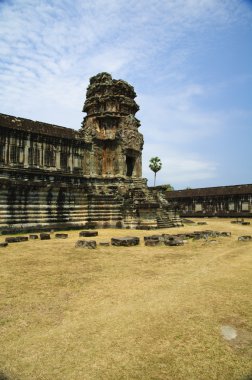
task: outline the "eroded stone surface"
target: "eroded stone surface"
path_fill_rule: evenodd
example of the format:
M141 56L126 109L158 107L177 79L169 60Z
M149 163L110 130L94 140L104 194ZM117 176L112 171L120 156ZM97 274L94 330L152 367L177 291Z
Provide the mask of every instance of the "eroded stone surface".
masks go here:
M2 242L1 244L0 242L0 247L7 247L8 246L8 242Z
M140 239L141 238L135 237L123 237L119 238L112 238L111 241L111 245L116 246L132 246L139 245Z
M146 241L145 239L145 246L156 246L160 245L161 242L158 240L147 239Z
M80 248L95 249L97 245L96 242L96 241L80 240L78 240L75 245L76 248Z
M251 241L252 240L252 236L248 235L243 235L245 236L240 236L238 237L238 241Z
M20 236L16 237L9 237L5 238L5 242L9 243L13 243L20 242L28 241L28 237L24 236Z
M98 236L98 231L92 231L89 230L85 231L80 231L79 234L80 237L93 237Z
M144 237L144 241L150 240L155 241L159 241L157 242L162 241L164 240L164 236L162 235L149 235L151 236L146 236Z
M165 240L164 243L167 246L180 246L184 245L184 244L183 240L174 238L174 239Z
M61 233L56 233L55 236L55 238L61 239L65 239L68 238L68 234L63 233L59 234Z
M51 239L51 237L49 233L40 233L40 240L47 240Z

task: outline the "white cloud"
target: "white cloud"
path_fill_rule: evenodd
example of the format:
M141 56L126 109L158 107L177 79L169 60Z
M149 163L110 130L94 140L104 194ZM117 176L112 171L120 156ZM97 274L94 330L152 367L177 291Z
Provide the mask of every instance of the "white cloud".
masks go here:
M217 165L189 152L190 143L217 135L224 119L222 114L200 110L197 106L197 99L207 97L208 89L200 83L189 79L185 67L205 31L218 30L236 22L250 22L251 16L244 5L234 0L178 0L173 1L161 0L109 0L74 0L49 0L45 1L33 0L17 0L0 4L0 49L1 53L0 66L0 99L2 112L67 126L79 129L82 116L81 112L89 77L100 71L110 71L114 77L128 80L133 84L137 81L143 85L139 99L141 107L140 117L143 125L141 129L145 136L145 158L161 153L167 166L177 168L169 172L173 181L196 179L215 176ZM171 145L175 149L178 153L171 153ZM197 38L190 38L192 32Z

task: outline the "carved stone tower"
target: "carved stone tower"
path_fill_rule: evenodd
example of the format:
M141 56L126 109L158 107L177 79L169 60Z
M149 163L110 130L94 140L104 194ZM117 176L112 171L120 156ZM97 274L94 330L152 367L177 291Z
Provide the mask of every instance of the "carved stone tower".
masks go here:
M142 159L143 137L138 131L140 124L139 120L134 116L139 108L135 101L136 94L133 87L123 80L113 80L110 74L104 72L90 78L90 83L87 89L86 99L83 109L87 114L83 121L81 135L87 146L87 150L83 169L84 175L110 177L112 176L121 177L141 177L142 173Z

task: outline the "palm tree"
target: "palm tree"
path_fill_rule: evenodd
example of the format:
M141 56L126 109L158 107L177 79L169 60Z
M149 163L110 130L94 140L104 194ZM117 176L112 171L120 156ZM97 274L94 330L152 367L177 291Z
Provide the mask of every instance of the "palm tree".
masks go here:
M150 162L149 167L154 173L154 185L155 187L156 179L156 174L160 169L161 171L162 165L161 161L159 157L152 157L149 162Z

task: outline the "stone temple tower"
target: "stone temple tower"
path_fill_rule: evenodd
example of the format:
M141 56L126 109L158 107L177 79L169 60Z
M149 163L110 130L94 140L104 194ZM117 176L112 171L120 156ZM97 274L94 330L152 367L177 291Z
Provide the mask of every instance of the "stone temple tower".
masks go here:
M140 124L139 120L134 116L139 108L135 101L136 94L133 87L123 80L114 80L110 74L104 72L90 78L90 83L87 89L86 98L83 109L87 114L82 123L81 135L87 147L86 155L83 165L83 174L93 177L119 177L138 178L142 176L142 159L143 137L138 131Z

